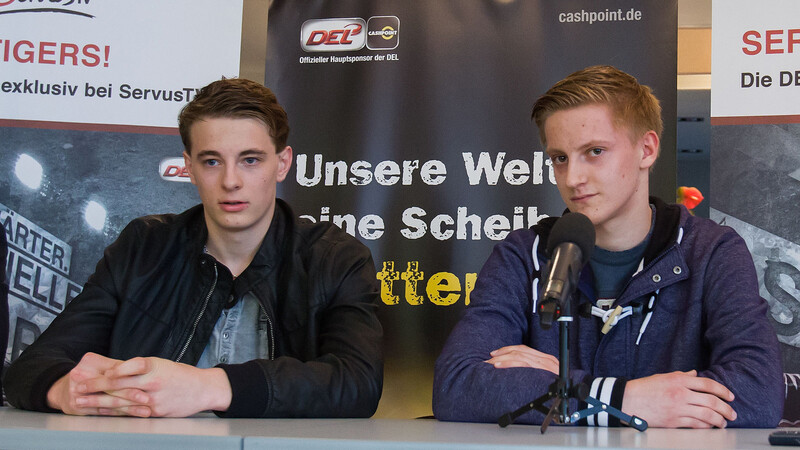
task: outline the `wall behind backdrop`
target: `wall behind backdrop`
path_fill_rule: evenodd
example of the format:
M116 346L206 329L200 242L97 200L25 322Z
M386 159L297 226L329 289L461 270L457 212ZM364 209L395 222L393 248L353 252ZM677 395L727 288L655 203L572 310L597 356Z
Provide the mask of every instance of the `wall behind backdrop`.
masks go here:
M494 244L512 229L530 226L545 215L560 215L563 207L529 112L534 100L555 82L574 71L592 64L612 64L635 75L661 98L667 125L651 190L669 201L674 195L677 2L593 1L462 1L416 2L359 0L292 2L276 0L269 11L269 28L246 16L242 56L267 44L265 79L289 112L296 162L279 194L290 201L297 214L337 223L372 248L382 285L380 316L386 330L386 380L378 417L412 417L430 414L432 367L444 340L466 305L480 267ZM0 215L14 254L6 269L12 284L12 327L6 363L17 356L80 289L103 250L130 219L145 214L180 211L199 201L182 171L181 146L174 127L177 112L197 88L223 75L237 75L242 4L178 2L167 12L162 2L136 2L125 11L94 1L76 2L71 13L2 13L30 5L19 1L0 8L1 45L11 45L12 59L0 62L0 82L37 81L51 85L77 86L74 96L0 92L0 163L6 172L0 179ZM61 44L96 45L98 62L92 66L60 62ZM29 40L39 53L30 62L14 59L14 44ZM146 33L133 30L133 16L152 23ZM187 28L178 32L169 17L179 16ZM125 43L124 36L137 36L136 45ZM248 74L260 72L243 59Z

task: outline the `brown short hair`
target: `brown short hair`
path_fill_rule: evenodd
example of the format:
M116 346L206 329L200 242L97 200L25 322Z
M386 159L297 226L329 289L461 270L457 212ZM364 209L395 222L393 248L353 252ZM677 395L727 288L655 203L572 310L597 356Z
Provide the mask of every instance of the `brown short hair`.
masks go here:
M227 79L223 78L204 87L198 92L194 99L182 108L178 117L180 135L187 153L191 153L190 130L195 123L206 118L252 118L260 121L267 126L278 153L285 149L289 131L288 118L286 113L271 90L259 83L244 79Z
M571 74L557 83L535 102L532 112L532 118L538 127L542 144L546 146L546 138L544 127L546 120L555 112L589 104L604 104L610 106L616 126L626 128L630 131L632 140L651 130L655 131L660 139L663 129L660 104L648 86L642 85L632 76L614 67L598 65L585 68Z

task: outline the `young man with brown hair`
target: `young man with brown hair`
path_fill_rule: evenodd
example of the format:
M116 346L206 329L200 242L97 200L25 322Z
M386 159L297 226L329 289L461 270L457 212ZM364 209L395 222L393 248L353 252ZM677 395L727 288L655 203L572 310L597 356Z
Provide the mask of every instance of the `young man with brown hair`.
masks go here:
M593 66L569 75L536 101L532 112L544 147L553 164L557 186L569 211L585 214L596 228L596 245L590 261L581 272L573 303L569 353L572 382L589 384L591 396L647 421L652 427L776 427L783 407L783 379L777 338L767 319L767 303L760 297L753 262L743 240L731 229L691 215L683 206L669 205L649 195L649 173L657 158L662 128L661 107L647 86L640 85L634 77L610 66ZM451 334L435 366L433 414L441 420L493 421L544 394L559 374L559 327L543 330L534 311L548 261L544 252L555 218L547 218L528 230L515 231L496 247L478 277L471 304ZM604 412L585 421L590 425L616 425L620 422ZM536 411L520 417L519 422L541 423L544 415ZM578 410L578 400L570 400L570 412Z
M375 412L382 388L382 329L376 315L379 290L369 249L330 223L314 224L298 221L287 204L276 198L276 184L284 180L292 163L292 148L286 145L289 128L286 114L270 90L252 81L227 78L207 85L179 114L179 128L185 148L184 159L193 184L197 186L202 204L177 215L148 216L132 221L106 251L82 291L31 346L13 363L5 379L10 404L21 408L83 415L186 416L210 409L225 417L369 417Z

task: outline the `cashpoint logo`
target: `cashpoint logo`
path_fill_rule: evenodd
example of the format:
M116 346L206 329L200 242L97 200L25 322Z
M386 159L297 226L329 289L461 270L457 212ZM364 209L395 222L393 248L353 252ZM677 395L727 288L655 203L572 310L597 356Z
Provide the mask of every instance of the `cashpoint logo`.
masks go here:
M373 50L387 50L394 49L398 46L399 38L399 18L395 16L374 16L369 19L367 25L367 48Z
M333 19L314 19L305 21L301 28L301 45L303 50L307 52L332 52L361 50L366 44L366 22L360 18L335 18Z
M167 181L184 182L190 182L188 171L185 166L185 160L181 157L174 157L172 158L168 158L162 159L159 165L159 174L162 179Z
M50 0L46 3L41 0L36 1L32 0L0 0L0 16L8 14L29 13L57 13L73 15L89 18L95 18L95 16L84 11L89 7L90 0ZM38 7L44 4L48 7Z

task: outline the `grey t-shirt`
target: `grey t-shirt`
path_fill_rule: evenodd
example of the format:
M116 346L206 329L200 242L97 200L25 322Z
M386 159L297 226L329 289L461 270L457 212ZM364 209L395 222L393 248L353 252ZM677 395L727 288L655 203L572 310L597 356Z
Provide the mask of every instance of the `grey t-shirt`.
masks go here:
M208 343L203 352L197 364L198 368L209 368L221 364L237 364L256 359L270 359L272 355L270 355L267 318L265 313L252 293L246 293L243 298L230 308L224 310L216 323Z

